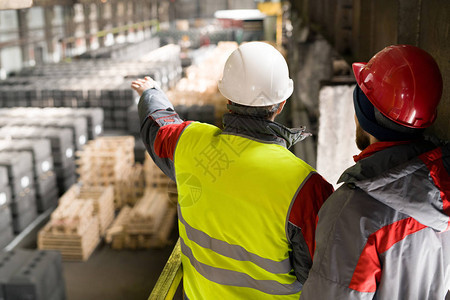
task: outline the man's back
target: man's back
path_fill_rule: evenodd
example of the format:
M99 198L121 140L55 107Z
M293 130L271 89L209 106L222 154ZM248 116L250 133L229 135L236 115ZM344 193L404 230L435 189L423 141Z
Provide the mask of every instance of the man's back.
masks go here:
M320 212L317 233L317 245L314 264L302 296L306 299L444 299L450 285L450 253L449 249L450 237L449 229L450 221L450 149L448 145L441 148L427 142L393 146L373 153L357 161L356 165L346 171L340 179L345 183L327 201Z
M289 260L290 245L287 234L287 224L290 207L300 185L314 170L281 145L265 143L225 132L213 126L199 123L194 123L186 128L177 145L174 158L179 197L179 206L180 234L185 272L192 275L185 277L184 287L188 295L202 296L208 299L219 297L226 299L272 299L278 295L292 294L292 299L297 299L301 286L294 274L290 273L292 267ZM191 197L193 186L186 182L197 183L195 198Z

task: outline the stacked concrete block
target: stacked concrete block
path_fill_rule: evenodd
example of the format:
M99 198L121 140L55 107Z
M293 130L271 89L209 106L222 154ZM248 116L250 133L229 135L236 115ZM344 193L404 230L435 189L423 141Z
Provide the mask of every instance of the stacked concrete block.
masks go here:
M27 140L40 139L49 139L51 146L51 150L54 166L54 170L56 174L59 194L63 193L76 182L75 163L74 157L75 153L73 139L71 130L66 128L57 129L55 128L48 128L20 126L7 126L0 128L0 138L5 139L23 139Z
M29 299L40 300L66 300L65 284L63 274L61 255L55 251L23 250L14 250L9 252L0 252L0 299L9 300Z
M31 126L39 128L43 127L44 128L67 129L70 130L74 144L74 149L79 151L87 141L88 137L87 128L87 120L83 117L68 117L64 118L48 117L43 117L37 114L31 114L26 117L6 116L0 116L0 126Z
M23 70L19 76L6 79L0 83L0 106L5 107L27 106L48 107L68 107L81 108L102 107L104 111L104 124L106 129L117 130L127 130L127 108L134 103L136 95L130 88L131 82L138 77L151 76L155 78L163 89L167 90L175 86L182 74L179 46L168 45L153 51L148 51L143 55L124 60L103 59L89 60L78 60L71 63L64 63L41 65Z
M64 108L60 107L56 108L51 107L47 108L25 107L16 107L14 108L4 108L0 109L0 117L4 116L22 118L30 118L30 117L48 120L53 120L55 119L68 121L73 120L74 125L70 126L75 131L74 138L78 137L79 142L81 138L83 140L82 136L84 132L84 121L80 121L79 118L83 118L86 119L88 139L94 139L103 132L103 124L104 114L102 108Z
M0 248L3 248L13 240L14 236L12 224L12 215L10 206L11 200L11 189L9 183L8 171L6 167L0 165Z
M20 140L0 140L0 153L5 152L24 151L28 152L32 155L33 173L34 189L35 187L38 212L42 212L56 205L58 197L58 191L56 179L56 175L53 168L53 158L51 152L51 148L50 141L46 139Z
M11 206L14 233L19 233L29 225L37 216L36 198L35 194L33 168L32 156L30 152L21 151L19 152L0 152L0 166L6 167L9 184L11 188Z

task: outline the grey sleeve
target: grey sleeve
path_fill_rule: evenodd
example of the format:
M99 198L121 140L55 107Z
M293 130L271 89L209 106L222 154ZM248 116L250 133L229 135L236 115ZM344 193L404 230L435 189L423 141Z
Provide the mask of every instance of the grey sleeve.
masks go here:
M180 124L184 122L175 111L173 106L164 93L158 89L154 88L145 91L140 98L138 105L138 112L141 126L140 131L141 137L145 145L148 152L157 166L170 178L175 181L175 175L174 164L172 160L168 158L160 158L155 152L154 145L159 129L164 126L171 124Z

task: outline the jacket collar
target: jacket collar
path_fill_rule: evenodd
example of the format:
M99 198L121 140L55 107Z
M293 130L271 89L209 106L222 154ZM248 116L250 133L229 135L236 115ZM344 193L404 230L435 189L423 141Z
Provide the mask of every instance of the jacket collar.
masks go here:
M437 147L435 143L429 140L422 140L413 142L397 143L392 144L386 143L376 143L371 145L358 155L356 159L356 164L346 170L341 176L338 181L338 183L345 182L354 182L376 177L393 168L407 162L425 152Z
M305 132L305 127L291 129L284 126L284 125L264 119L248 116L228 113L223 116L223 123L224 127L223 134L231 134L243 136L260 142L277 144L287 148L289 148L296 143L311 135L311 134Z
M407 144L411 143L411 141L396 141L392 142L378 142L370 145L359 154L353 156L354 161L356 162L360 161L360 160L368 157L375 153L390 147L398 145Z

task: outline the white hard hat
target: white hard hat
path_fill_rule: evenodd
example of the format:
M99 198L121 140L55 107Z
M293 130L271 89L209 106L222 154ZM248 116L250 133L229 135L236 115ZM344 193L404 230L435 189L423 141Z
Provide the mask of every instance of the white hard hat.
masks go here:
M247 106L267 106L277 104L289 98L293 91L293 81L289 77L289 72L287 64L281 53L272 46L263 42L250 42L242 45L235 50L229 57L226 62L223 73L223 77L219 82L218 86L222 95L231 101L235 103Z

